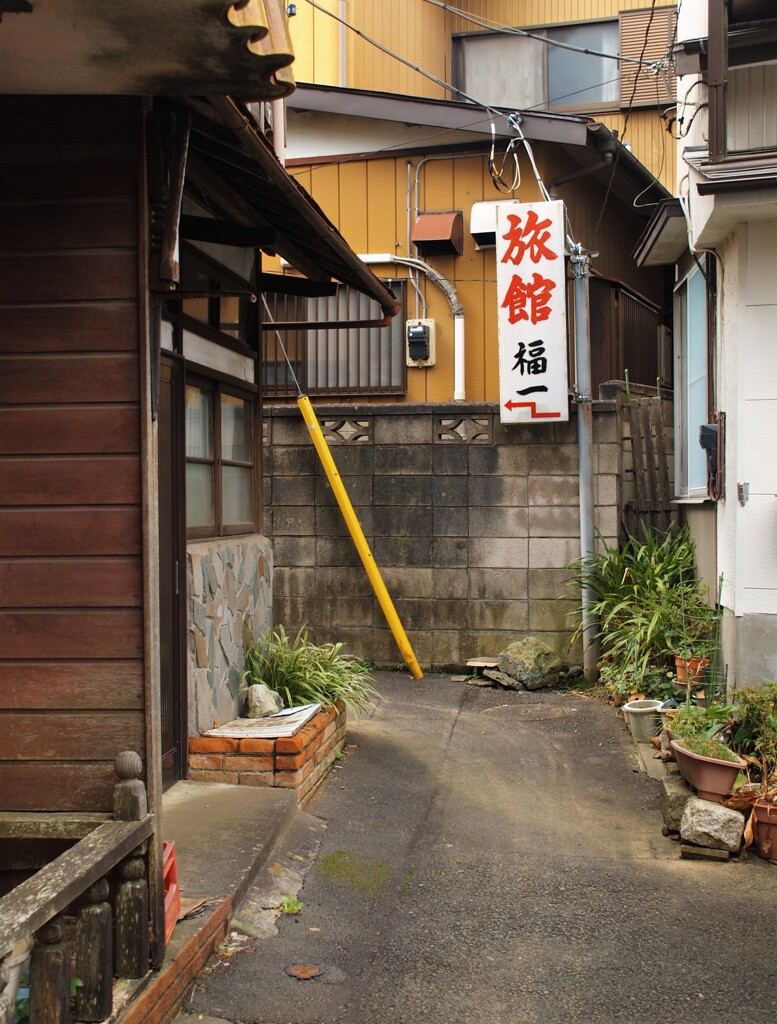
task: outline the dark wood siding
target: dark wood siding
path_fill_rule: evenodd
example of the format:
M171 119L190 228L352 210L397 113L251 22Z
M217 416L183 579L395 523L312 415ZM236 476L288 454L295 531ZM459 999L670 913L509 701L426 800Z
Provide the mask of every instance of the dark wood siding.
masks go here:
M8 810L109 810L111 805L114 756L123 749L135 749L145 758L140 424L139 233L143 103L137 99L4 97L0 99L0 433L0 735L0 808Z

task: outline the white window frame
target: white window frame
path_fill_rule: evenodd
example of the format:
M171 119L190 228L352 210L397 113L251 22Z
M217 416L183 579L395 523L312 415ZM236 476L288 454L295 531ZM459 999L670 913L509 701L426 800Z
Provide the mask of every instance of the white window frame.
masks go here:
M709 339L708 290L704 275L699 267L695 266L677 282L675 289L674 316L675 359L674 396L675 439L675 491L678 498L699 501L707 499L706 454L699 444L699 427L709 421L708 391L709 387Z

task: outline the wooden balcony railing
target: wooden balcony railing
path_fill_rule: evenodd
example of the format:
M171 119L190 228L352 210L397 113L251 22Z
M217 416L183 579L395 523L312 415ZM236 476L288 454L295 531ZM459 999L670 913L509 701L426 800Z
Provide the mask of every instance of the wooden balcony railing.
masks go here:
M21 839L40 838L76 839L74 845L0 899L0 1024L14 1024L17 963L31 949L29 976L29 1024L66 1024L71 1020L100 1023L112 1013L114 978L138 979L149 971L150 927L148 872L148 840L154 830L154 817L148 813L145 787L139 778L142 768L139 755L126 751L116 759L117 784L114 790L114 817L99 815L19 814L7 812L0 813L0 837Z

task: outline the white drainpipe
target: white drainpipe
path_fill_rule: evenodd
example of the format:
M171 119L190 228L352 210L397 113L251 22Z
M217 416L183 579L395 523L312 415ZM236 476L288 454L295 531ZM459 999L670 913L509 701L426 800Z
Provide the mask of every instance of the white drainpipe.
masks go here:
M464 310L453 284L430 265L423 261L412 257L404 257L385 253L383 254L359 254L359 259L366 264L391 264L412 267L420 270L445 293L450 305L454 320L454 401L465 401L465 325Z
M286 147L285 128L285 117L284 100L281 98L271 100L272 120L273 144L274 152L282 166L285 166L285 151Z

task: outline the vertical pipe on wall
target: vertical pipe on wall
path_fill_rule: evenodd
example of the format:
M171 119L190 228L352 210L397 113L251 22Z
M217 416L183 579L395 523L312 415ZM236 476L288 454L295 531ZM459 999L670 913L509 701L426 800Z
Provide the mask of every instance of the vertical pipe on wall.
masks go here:
M347 14L347 0L339 0L339 25L338 70L338 84L340 88L347 88L347 34L346 30Z
M574 247L570 258L573 276L576 377L576 397L578 412L578 453L580 532L580 556L583 561L594 555L593 434L592 386L590 346L590 257L579 244ZM581 591L583 654L585 679L595 681L598 675L598 652L595 640L596 630L591 612L592 596L590 589L585 587Z
M285 166L286 130L285 132L285 110L283 98L271 100L273 145L274 152L282 166Z

